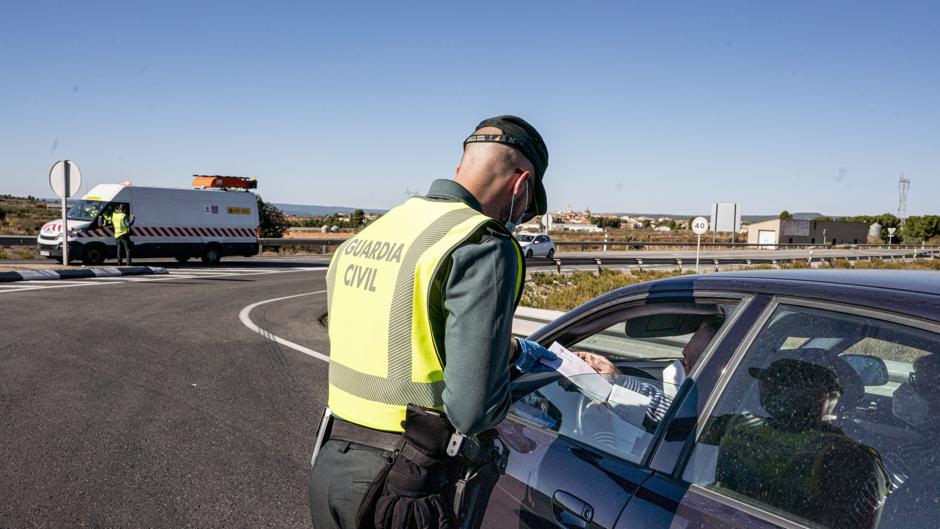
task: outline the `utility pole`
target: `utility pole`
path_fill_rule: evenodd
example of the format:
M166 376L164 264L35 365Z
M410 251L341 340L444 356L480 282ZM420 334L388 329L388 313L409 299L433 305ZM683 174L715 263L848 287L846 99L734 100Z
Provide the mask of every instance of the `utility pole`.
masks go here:
M898 185L899 198L898 213L898 217L903 225L907 217L907 199L910 186L910 180L901 173Z

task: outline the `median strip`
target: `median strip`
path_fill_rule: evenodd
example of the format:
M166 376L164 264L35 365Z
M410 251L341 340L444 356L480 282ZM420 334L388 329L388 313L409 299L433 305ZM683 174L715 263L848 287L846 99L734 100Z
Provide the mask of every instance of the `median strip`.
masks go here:
M138 266L123 267L87 268L77 269L35 270L27 270L0 272L0 283L23 281L49 280L80 279L102 277L116 277L123 276L169 274L167 269L162 267Z

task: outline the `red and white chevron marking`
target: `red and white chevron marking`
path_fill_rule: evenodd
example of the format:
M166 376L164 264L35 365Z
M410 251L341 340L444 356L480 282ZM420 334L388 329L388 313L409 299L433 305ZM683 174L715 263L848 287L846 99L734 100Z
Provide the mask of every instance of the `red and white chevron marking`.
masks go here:
M195 227L135 227L131 228L135 237L191 238L200 237L233 238L256 238L256 230L249 228L217 228ZM113 237L113 229L108 227L89 230L84 230L77 233L77 237Z

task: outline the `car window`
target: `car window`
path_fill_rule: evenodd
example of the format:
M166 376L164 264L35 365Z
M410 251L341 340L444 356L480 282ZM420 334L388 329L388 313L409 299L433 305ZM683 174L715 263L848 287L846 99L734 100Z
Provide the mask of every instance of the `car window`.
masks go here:
M516 236L517 240L521 242L529 242L533 241L533 236L529 235L520 235Z
M647 377L637 377L621 374L580 375L569 378L555 378L517 400L510 411L513 415L532 425L556 432L560 435L630 462L640 462L650 447L655 430L666 412L676 391L676 387Z
M688 307L687 313L678 308L663 308L663 313L633 317L628 313L624 317L615 319L616 322L599 331L582 338L568 347L573 350L581 350L601 354L614 361L632 359L683 359L683 352L704 322L713 324L712 330L717 330L735 309L736 303L732 301L717 303L700 303ZM708 346L707 342L698 346Z
M940 459L936 458L940 428L940 335L868 317L812 308L780 305L756 336L707 420L683 475L683 479L804 524L826 527L905 527L904 518L940 501L936 486L924 486L940 478Z

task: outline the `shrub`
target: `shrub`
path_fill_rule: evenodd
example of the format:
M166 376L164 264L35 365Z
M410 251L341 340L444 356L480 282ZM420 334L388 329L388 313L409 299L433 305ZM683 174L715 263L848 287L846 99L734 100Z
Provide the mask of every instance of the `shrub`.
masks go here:
M267 203L259 196L257 196L257 206L259 217L259 222L261 237L266 238L281 238L283 234L290 226L283 212L279 209L271 204Z

